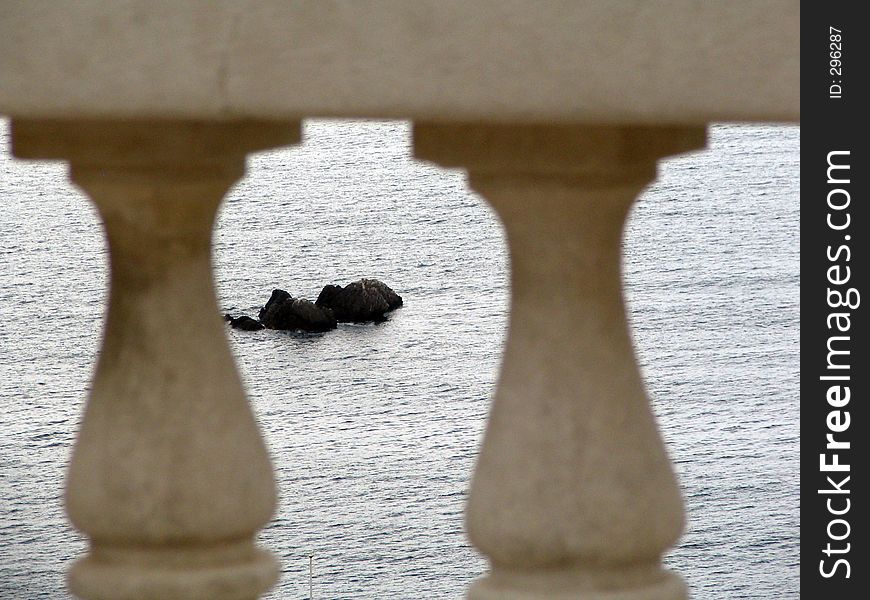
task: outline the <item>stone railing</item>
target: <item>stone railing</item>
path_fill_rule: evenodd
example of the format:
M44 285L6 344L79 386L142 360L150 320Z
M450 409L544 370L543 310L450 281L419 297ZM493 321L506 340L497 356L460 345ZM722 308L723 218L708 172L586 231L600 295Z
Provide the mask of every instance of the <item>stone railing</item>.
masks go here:
M106 229L111 255L110 309L97 371L70 465L66 497L70 520L90 539L90 551L69 570L69 587L86 600L255 599L273 586L280 568L270 553L255 546L254 537L273 515L276 496L271 464L236 372L217 309L209 262L211 231L216 210L229 186L243 175L246 153L299 142L299 119L308 115L413 119L416 157L469 172L470 185L492 205L506 227L512 274L511 320L502 370L471 488L466 525L472 543L490 560L490 574L471 585L470 599L676 600L687 596L681 577L661 568L661 556L679 537L684 523L679 490L646 398L629 337L620 283L620 237L630 204L655 176L657 159L703 147L706 123L716 120L796 120L798 116L798 2L790 0L702 3L680 0L643 4L632 2L540 3L523 2L305 3L269 2L155 3L137 1L72 3L12 2L5 5L0 31L0 113L12 116L13 153L18 157L67 160L72 180L95 202Z

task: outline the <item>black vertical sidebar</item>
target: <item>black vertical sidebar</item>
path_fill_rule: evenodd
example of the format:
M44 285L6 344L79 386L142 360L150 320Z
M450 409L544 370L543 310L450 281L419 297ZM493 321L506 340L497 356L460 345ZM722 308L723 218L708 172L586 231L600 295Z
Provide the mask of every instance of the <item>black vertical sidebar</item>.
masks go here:
M862 132L868 128L862 113L870 108L867 92L867 41L870 36L870 24L859 13L862 2L801 2L801 403L801 597L810 600L856 600L870 597L870 562L867 550L870 540L867 528L870 440L867 405L870 400L870 350L867 313L869 303L867 238L870 234L868 142Z

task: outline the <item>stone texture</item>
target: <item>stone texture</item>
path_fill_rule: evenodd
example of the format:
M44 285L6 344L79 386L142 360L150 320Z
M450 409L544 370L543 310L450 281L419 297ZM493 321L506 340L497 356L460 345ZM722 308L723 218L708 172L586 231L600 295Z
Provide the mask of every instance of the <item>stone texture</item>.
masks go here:
M259 320L267 329L290 330L309 332L322 332L337 328L337 323L332 311L327 308L318 306L306 299L294 298L287 292L276 288L267 303L259 312Z
M275 511L276 495L270 459L247 401L229 349L215 299L210 260L211 233L216 212L225 192L243 174L246 151L299 140L297 124L163 122L98 123L16 122L13 127L13 148L18 156L69 159L72 180L92 198L105 226L111 258L111 293L104 338L94 379L70 463L65 502L71 522L90 540L89 553L74 564L68 575L69 590L84 600L253 600L272 586L280 572L274 557L256 547L254 537Z
M326 116L541 122L696 123L725 120L797 120L799 116L799 0L744 0L740 2L702 2L691 0L570 2L538 3L521 0L420 0L289 2L281 0L224 0L185 3L143 0L82 0L72 3L18 0L4 3L0 25L0 114L36 117L143 117L211 119L267 118L287 119Z
M684 524L678 486L652 415L633 353L621 291L620 270L622 228L632 202L654 176L656 158L703 146L704 129L422 124L415 127L415 156L446 166L466 166L471 186L493 206L506 230L511 266L511 301L509 333L498 385L473 479L466 515L466 527L472 543L490 559L491 573L471 586L470 600L681 600L687 595L680 577L659 567L662 554L677 541Z
M264 325L257 320L246 315L242 315L238 317L233 317L229 314L226 314L224 318L230 325L233 329L237 329L245 331L256 331L264 329Z
M338 285L327 285L321 291L316 302L317 306L331 309L339 322L352 322L359 323L373 321L383 321L387 312L397 309L403 305L403 299L388 286L379 280L365 278L342 287Z

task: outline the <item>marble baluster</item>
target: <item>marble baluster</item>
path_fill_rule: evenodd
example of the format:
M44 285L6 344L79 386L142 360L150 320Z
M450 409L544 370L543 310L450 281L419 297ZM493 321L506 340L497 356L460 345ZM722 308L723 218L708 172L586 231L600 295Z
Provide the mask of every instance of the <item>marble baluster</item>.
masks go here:
M414 129L415 156L444 166L466 168L470 186L494 208L506 231L511 270L510 324L501 372L471 488L465 523L471 542L490 560L490 572L471 586L468 597L473 600L680 600L687 596L681 577L661 567L661 557L681 535L684 517L679 489L646 395L634 354L627 322L620 275L622 233L632 202L655 177L657 159L704 146L704 128L420 123Z
M274 514L276 497L271 461L243 390L228 344L215 296L210 253L214 218L225 193L244 173L246 153L299 141L299 123L158 121L18 121L13 122L13 152L21 158L59 158L69 162L71 178L94 202L104 223L111 261L111 289L102 347L68 473L66 500L70 520L90 541L88 554L73 564L67 579L72 593L86 600L255 600L275 583L279 570L275 557L255 544L254 537Z

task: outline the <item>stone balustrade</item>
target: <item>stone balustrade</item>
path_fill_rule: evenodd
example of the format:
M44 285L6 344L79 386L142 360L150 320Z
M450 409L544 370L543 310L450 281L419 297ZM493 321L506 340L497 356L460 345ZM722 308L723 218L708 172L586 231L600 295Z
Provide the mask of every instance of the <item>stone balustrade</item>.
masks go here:
M274 513L275 492L270 461L233 364L214 298L209 256L213 217L228 187L243 175L246 153L299 142L299 118L311 116L388 117L414 120L414 153L421 160L468 170L470 186L492 205L507 230L512 275L510 328L502 369L472 485L466 518L471 543L490 560L491 571L468 590L474 600L677 600L687 597L681 577L661 568L661 555L678 540L684 523L679 489L646 398L631 344L620 283L620 238L632 200L655 178L657 159L704 147L706 124L714 120L798 119L797 2L701 3L677 0L662 3L598 2L543 5L528 2L308 3L261 2L153 3L135 1L69 4L9 3L0 34L0 112L13 117L13 152L17 157L67 160L71 179L89 195L103 220L111 254L110 308L97 370L70 465L65 501L71 521L90 539L90 551L69 569L69 589L84 600L254 600L272 586L280 566L253 540Z

